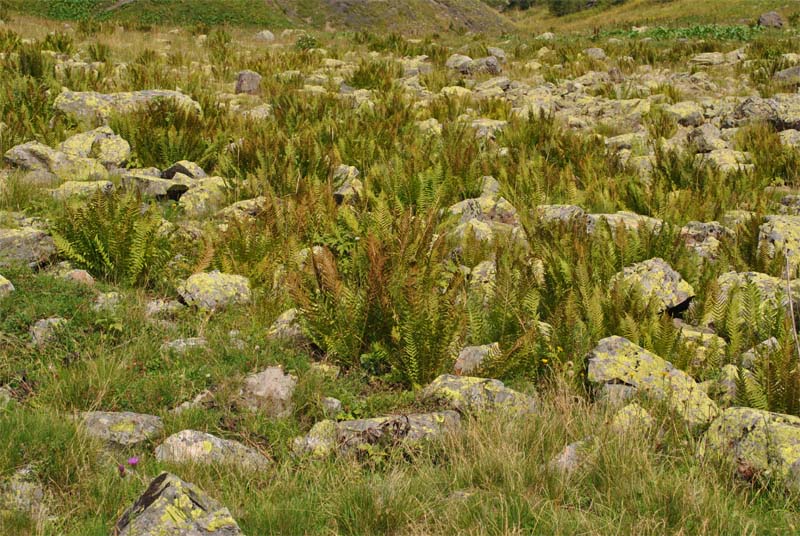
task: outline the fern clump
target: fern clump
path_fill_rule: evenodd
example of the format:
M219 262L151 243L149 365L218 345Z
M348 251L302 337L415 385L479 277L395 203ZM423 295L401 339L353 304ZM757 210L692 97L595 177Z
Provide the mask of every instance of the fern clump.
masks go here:
M171 242L168 234L163 229L163 220L151 207L143 210L140 198L129 194L105 194L99 191L84 205L78 207L66 206L53 231L53 238L61 256L80 268L85 269L95 276L111 282L132 285L151 286L164 277L163 270L172 256Z

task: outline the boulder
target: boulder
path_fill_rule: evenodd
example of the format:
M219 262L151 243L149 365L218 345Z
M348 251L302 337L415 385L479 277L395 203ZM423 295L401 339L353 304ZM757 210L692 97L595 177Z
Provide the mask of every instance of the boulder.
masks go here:
M4 158L7 163L20 169L41 174L49 174L63 180L87 181L92 180L104 180L108 178L108 171L99 161L92 158L72 155L53 149L39 142L28 142L14 147L6 152Z
M261 91L262 75L250 70L245 70L238 73L235 91L236 94L241 94L258 95Z
M793 85L800 84L800 65L794 65L796 66L789 67L776 72L773 76L773 79L780 84Z
M713 260L717 258L721 245L722 238L735 238L735 232L731 229L717 222L705 222L690 221L681 229L680 234L681 238L689 249L693 250L700 256L706 259Z
M781 348L778 338L772 337L741 354L741 366L746 369L752 370L765 358L779 351Z
M473 60L468 56L463 55L459 54L452 54L446 61L445 66L449 69L455 70L460 72L463 74L468 74L471 69Z
M777 11L771 11L761 14L758 19L758 25L763 27L770 28L781 29L784 25L784 19Z
M292 308L281 314L273 323L267 331L267 339L292 344L301 347L309 346L311 342L305 334L299 321L299 316L300 312L296 309Z
M469 375L479 370L486 360L500 355L501 351L498 343L477 346L469 346L462 349L457 358L454 365L454 373L459 376L464 375Z
M536 401L530 396L508 388L500 380L465 376L457 376L447 374L439 376L423 390L423 398L435 401L461 413L466 413L498 410L503 411L513 411L521 413L529 413L535 411L537 407Z
M772 257L779 253L785 256L788 263L790 273L793 277L797 277L800 267L800 216L784 215L767 216L765 223L760 226L759 239L759 247L765 247Z
M54 102L54 108L63 113L80 121L95 125L107 123L112 114L117 113L123 114L132 112L141 107L160 100L170 100L185 110L202 113L200 104L184 94L177 91L165 90L148 90L105 94L96 92L76 92L64 89L56 98Z
M658 219L637 214L632 212L621 211L613 214L590 214L586 216L587 226L587 232L590 234L594 233L599 223L604 222L608 224L613 236L618 228L623 228L629 232L638 232L641 228L651 232L659 232L663 225L663 221Z
M254 471L266 469L270 463L268 459L256 450L235 441L223 439L207 433L191 430L184 430L166 438L164 442L155 449L155 456L158 461L177 464L188 463L207 465L213 464L234 466L241 469Z
M698 153L709 153L716 150L728 149L728 143L722 137L721 131L717 127L710 123L706 123L692 130L687 137L687 141L694 146Z
M249 303L251 299L251 293L248 279L242 276L222 273L218 271L214 271L207 273L193 274L178 288L178 292L186 304L209 310L218 310L230 305Z
M327 419L314 425L307 435L295 439L293 448L296 454L307 454L316 457L324 457L334 453L353 453L372 449L398 446L413 447L423 442L441 437L446 431L456 429L460 423L460 415L454 411L391 416L336 422Z
M174 180L178 174L194 179L202 179L207 178L207 174L199 165L194 162L186 160L182 160L175 163L163 171L160 175L162 179Z
M240 393L240 397L244 406L251 410L260 412L270 417L282 418L291 415L293 408L292 398L297 384L297 378L284 372L281 366L273 366L258 373L252 374L245 378L244 385Z
M207 215L215 212L224 206L226 199L226 181L221 177L211 177L202 179L196 181L196 186L192 187L184 194L180 197L179 204L186 216L191 219L199 219Z
M621 281L624 286L638 286L646 300L655 300L659 311L666 311L673 312L685 309L695 294L693 288L670 265L660 258L655 258L624 268L612 281Z
M123 174L121 183L124 190L134 191L143 197L150 197L158 199L171 199L177 201L189 190L192 185L192 181L164 179L153 175L133 171Z
M727 173L750 170L754 167L750 163L750 156L748 153L727 149L716 149L704 154L697 156L701 157L701 162L708 163L723 173Z
M7 512L16 512L29 516L33 521L43 522L48 516L50 510L48 496L45 489L37 480L31 467L24 467L18 470L0 485L0 516Z
M147 489L130 508L125 511L115 525L114 532L115 536L161 536L165 535L186 536L240 536L242 533L228 509L212 499L194 485L186 482L169 473L162 473L151 482Z
M789 288L791 292L792 300L796 308L800 303L800 280L795 279L790 281L787 289L787 280L756 272L727 272L716 278L719 289L718 299L725 302L733 289L737 288L741 289L748 285L752 285L760 292L761 306L767 306L774 307L781 304L788 307L789 303Z
M665 112L683 126L697 127L704 122L704 116L702 107L697 103L693 101L684 101L670 105L665 108Z
M606 384L624 384L666 402L674 412L681 416L690 427L695 428L705 426L718 415L718 407L700 387L694 379L684 372L676 368L669 362L622 337L614 336L601 340L588 356L588 380L599 386Z
M97 438L117 447L131 447L150 440L159 435L163 429L162 420L157 416L127 412L115 412L89 411L81 414L80 419L84 430L87 435Z
M0 299L4 298L9 295L15 291L14 285L7 279L0 274Z
M101 180L99 181L90 181L86 182L80 181L67 181L61 184L58 188L50 190L52 197L59 201L64 201L74 198L87 198L95 195L98 191L107 194L112 193L115 189L114 184L110 181Z
M739 474L746 478L761 477L772 480L783 481L793 490L800 490L800 418L744 407L733 407L724 411L711 425L700 446L700 455L711 456L730 459L736 463Z
M565 223L585 220L586 216L585 212L581 207L573 205L538 205L535 212L543 224Z
M607 56L605 52L602 48L594 47L590 48L586 48L583 52L586 56L592 59L600 61L607 59Z
M131 154L131 148L128 142L121 137L115 134L111 128L104 126L90 131L72 136L59 145L59 150L68 156L97 159L104 167L121 167L127 162Z
M655 419L651 416L649 412L634 402L620 409L613 417L610 424L610 428L615 432L619 434L648 434L655 426Z

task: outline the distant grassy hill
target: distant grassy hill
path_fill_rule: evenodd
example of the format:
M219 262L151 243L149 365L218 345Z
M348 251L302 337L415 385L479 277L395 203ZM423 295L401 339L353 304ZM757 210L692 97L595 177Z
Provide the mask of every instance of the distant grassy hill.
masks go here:
M64 20L75 20L88 17L104 20L133 20L151 24L180 25L199 23L280 28L301 26L385 30L419 33L452 29L463 29L475 31L495 32L510 28L509 22L496 11L479 0L207 0L6 0L6 5L20 13Z

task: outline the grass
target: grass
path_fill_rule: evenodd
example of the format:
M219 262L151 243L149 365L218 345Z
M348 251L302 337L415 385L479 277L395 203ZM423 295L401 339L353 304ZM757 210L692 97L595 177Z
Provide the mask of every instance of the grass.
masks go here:
M187 114L164 102L110 119L110 126L131 144L130 167L166 167L178 159L194 159L210 174L226 177L226 204L263 196L263 214L235 223L212 217L189 222L174 201L146 199L150 212L140 211L138 200L109 216L98 210L76 221L91 202L73 199L67 207L17 171L3 179L0 200L2 228L22 226L17 211L71 231L69 241L84 251L125 238L103 229L134 230L148 213L161 233L156 277L132 278L123 254L111 273L85 262L98 280L93 288L63 279L56 267L3 266L2 273L17 289L0 302L0 380L16 401L0 411L0 478L30 464L50 497L55 518L38 524L24 515L0 514L0 534L105 534L160 470L173 470L228 506L246 534L791 534L798 530L797 498L772 481L739 479L725 461L696 459L699 439L653 400L638 400L657 417L654 433L618 436L607 427L613 410L595 401L585 376L587 352L604 336L623 335L704 381L712 381L745 350L774 335L784 348L736 402L798 415L798 359L792 349L792 321L782 308L761 307L759 296L746 287L719 301L717 278L727 271L758 271L781 278L785 261L758 246L759 217L777 211L776 200L800 187L797 152L783 146L773 124L758 122L742 128L729 140L733 148L751 153L754 170L726 174L658 141L681 131L665 107L680 101L782 91L767 74L795 44L794 32L757 31L730 23L774 6L767 2L730 2L714 11L698 2L645 3L634 1L603 13L611 29L649 20L663 26L649 42L620 31L618 43L602 44L610 58L606 64L581 53L596 43L597 12L551 20L535 10L518 22L583 33L549 43L546 55L531 31L502 36L454 31L412 40L395 31L315 32L297 46L297 36L278 37L275 47L255 41L251 24L276 28L312 14L315 3L299 3L293 13L252 15L252 4L231 3L222 28L220 11L173 3L169 24L197 26L173 31L140 17L145 9L164 14L167 4L146 0L115 11L122 28L95 19L65 30L62 22L15 14L12 28L1 32L0 151L34 139L53 146L87 127L53 110L60 87L105 92L178 87L202 105L203 115ZM437 374L449 371L461 346L499 342L502 354L481 372L538 397L541 412L523 419L501 414L470 417L459 431L419 449L313 461L293 456L290 442L325 416L322 399L336 396L344 405L339 420L432 410L418 389ZM622 106L654 101L633 125L619 112L585 128L569 128L561 116L515 113L522 99L430 96L403 90L410 57L429 56L419 84L433 94L448 86L474 87L492 75L465 76L444 67L454 51L481 57L497 45L509 54L503 75L537 89L551 82L569 96ZM728 345L703 362L669 317L640 294L613 282L623 267L655 257L666 259L693 287L697 295L682 320L696 326L710 320ZM170 466L154 460L152 447L171 434L191 427L255 447L273 461L269 471L247 475L225 467ZM145 317L145 304L153 298L176 299L178 284L192 273L214 269L248 276L253 287L253 302L213 314L185 308L160 322ZM86 410L133 411L162 416L166 429L149 444L112 454L84 435L71 416ZM237 410L237 395L246 375L279 364L298 378L292 414L279 420ZM506 204L494 209L517 229L482 243L474 234L452 235L459 221L447 208L481 193L484 175L495 176ZM629 210L664 221L661 230L625 230L599 224L592 234L581 223L545 224L534 209L541 204L577 204L591 214ZM731 209L756 214L721 241L718 257L711 263L686 247L679 233L688 221L721 221ZM685 65L694 54L745 47L753 63L707 70L712 89L702 89ZM269 341L266 328L287 308L300 307L303 329L316 345L310 350ZM655 159L647 179L597 137L629 133L641 127L651 138L632 149ZM588 465L568 478L546 468L566 444L592 435L597 449ZM358 167L363 188L349 203L336 204L333 193L341 186L333 172L341 163ZM28 13L71 19L106 4L72 3L28 4ZM59 316L68 321L54 340L41 349L30 344L29 328L36 320ZM263 75L260 96L231 96L237 72L245 68ZM182 355L160 351L165 341L204 336L209 347ZM96 72L56 69L60 54L102 61ZM493 259L496 282L482 288L463 274ZM479 138L470 123L477 118L507 121L493 139ZM169 410L210 388L214 402L176 415ZM120 292L121 306L101 312L93 307L99 292ZM591 77L614 66L627 82L591 84ZM639 65L684 75L640 81ZM266 103L272 115L254 121L240 112ZM142 458L124 479L116 467L131 455ZM436 119L442 135L424 135L417 123ZM567 88L566 80L586 76L586 93ZM319 360L342 368L335 379L314 365ZM339 95L342 82L360 92ZM522 67L535 59L539 70Z

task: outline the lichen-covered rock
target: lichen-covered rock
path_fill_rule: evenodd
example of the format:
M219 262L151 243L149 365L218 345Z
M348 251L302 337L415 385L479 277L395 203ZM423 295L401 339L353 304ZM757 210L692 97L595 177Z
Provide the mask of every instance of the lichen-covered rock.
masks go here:
M766 217L766 222L760 226L759 245L766 247L770 255L783 254L788 262L792 276L797 276L800 269L800 216L778 215Z
M106 292L100 294L96 297L92 307L95 312L112 311L120 305L122 297L118 292Z
M785 481L790 488L800 489L800 418L743 407L733 407L724 411L710 426L700 447L700 453L704 456L717 456L735 461L741 474L749 478L756 476Z
M193 185L183 180L172 180L166 179L146 173L133 171L123 174L121 183L123 188L130 191L134 191L145 197L151 197L159 199L166 199L179 200Z
M713 260L717 258L721 244L722 238L732 238L736 236L733 230L715 221L706 223L694 221L690 221L682 228L680 233L682 239L688 248L694 250L697 254L706 259Z
M603 222L607 223L613 236L618 228L623 228L629 232L636 232L640 229L645 229L652 232L657 232L663 227L663 221L658 219L637 214L632 212L622 211L612 214L590 214L586 216L587 224L587 231L591 234L595 232L599 223Z
M162 316L173 316L185 306L176 300L155 299L148 301L145 305L145 316L148 318L152 318Z
M452 54L446 61L445 66L449 69L455 70L461 72L462 74L466 74L470 73L472 66L473 61L471 57L459 54Z
M591 461L593 453L594 442L592 438L586 439L574 442L566 446L556 457L552 459L548 465L550 469L567 477Z
M694 349L696 356L692 364L699 367L705 362L710 355L715 355L719 357L723 356L728 343L723 339L715 334L714 331L706 327L698 327L683 323L678 319L674 319L674 323L680 330L680 338L688 347Z
M728 149L728 143L723 139L719 128L710 123L706 123L698 127L688 134L687 141L700 153L709 153L716 150Z
M285 417L291 414L293 407L292 398L297 382L297 378L284 372L281 366L273 366L258 373L252 374L245 378L244 385L240 393L243 405L251 410L261 412L270 417Z
M54 108L59 111L78 120L93 125L105 124L113 113L130 113L143 106L159 100L168 100L173 102L181 108L198 113L203 113L200 104L189 97L177 91L165 90L148 90L105 94L94 92L76 92L64 89L56 98L54 102Z
M726 301L734 289L742 289L751 284L759 291L761 300L760 307L774 307L778 305L789 306L789 288L795 307L800 303L800 280L795 279L788 282L784 279L757 272L727 272L716 278L719 289L718 299Z
M188 305L210 310L218 310L230 305L249 303L251 299L251 292L248 279L242 276L222 273L218 271L214 271L206 273L195 274L189 277L178 289L180 296Z
M216 217L225 220L231 220L250 221L262 214L266 210L268 202L267 197L260 196L255 198L239 201L217 212Z
M583 221L586 217L585 211L581 207L573 205L538 205L536 209L537 214L541 221L546 224L559 223L565 223L573 221Z
M201 337L193 337L191 338L182 338L166 342L160 347L161 352L166 353L185 354L191 351L204 350L208 348L208 343L206 339Z
M131 154L131 148L128 142L114 133L110 127L104 126L94 130L72 136L60 144L59 150L70 156L95 159L106 167L121 167L127 162Z
M459 376L464 375L469 375L479 370L486 360L500 355L501 351L498 343L477 346L469 346L462 349L457 358L454 365L454 373Z
M281 314L273 323L267 331L267 339L293 344L302 347L312 344L310 340L303 331L299 319L300 313L298 309L292 308Z
M0 298L3 298L15 291L14 285L7 279L0 274Z
M668 115L676 120L681 126L690 126L695 127L701 125L704 121L704 116L702 107L697 103L693 101L686 101L676 103L666 107L665 111Z
M161 172L161 178L171 180L175 179L176 174L180 174L195 180L207 178L207 174L205 172L199 165L194 162L186 160L182 160L173 164L173 165Z
M670 265L660 258L655 258L624 268L621 273L616 275L614 280L620 280L624 285L638 287L646 299L655 301L659 311L670 311L684 309L695 294L693 288Z
M387 416L375 418L336 422L326 420L316 423L306 436L296 438L294 442L294 451L298 454L307 454L317 457L323 457L335 453L344 453L397 446L413 447L421 442L441 437L446 431L456 429L460 423L460 415L452 410L432 413Z
M711 165L723 173L727 173L752 169L753 165L749 163L750 161L750 154L730 149L717 149L698 156L702 161Z
M777 338L772 337L741 354L741 366L746 369L752 370L762 359L776 353L780 350L781 346Z
M29 516L36 521L44 520L47 516L49 511L48 497L45 488L35 479L32 467L23 467L0 485L0 516L5 512L19 512Z
M92 158L70 155L51 148L39 142L29 142L14 147L7 151L4 157L6 161L13 166L23 170L49 173L62 180L75 180L79 181L96 180L104 180L108 178L108 171L99 161Z
M610 424L610 428L615 432L621 434L635 433L640 434L645 434L651 431L655 425L655 421L649 412L636 403L631 403L618 411L613 417Z
M230 465L247 470L264 470L270 465L269 460L259 452L238 442L224 439L203 432L191 430L184 430L170 436L160 445L155 450L156 460L177 464L186 463Z
M183 210L185 215L191 219L198 219L217 211L224 206L226 198L226 180L220 177L211 177L198 180L195 186L191 188L184 194L180 198L179 205Z
M168 473L163 473L152 481L141 497L123 513L115 526L114 534L120 536L240 536L242 533L228 509L212 499L193 484L185 482L176 476Z
M58 317L53 317L45 319L41 319L37 321L31 326L29 331L30 333L32 342L38 346L42 346L54 341L56 338L59 329L66 325L67 321L66 319Z
M447 374L439 376L424 389L423 398L434 400L443 404L447 407L463 413L499 410L506 410L526 413L535 411L537 406L533 398L523 393L508 388L500 380L465 376L457 376Z
M99 191L108 194L114 191L114 184L110 181L67 181L63 183L57 188L50 191L53 198L59 201L64 201L73 198L84 198L91 197Z
M602 339L589 355L588 380L601 386L605 384L622 384L633 387L656 398L665 400L672 409L683 418L690 427L699 427L707 424L718 415L717 406L689 375L675 367L669 362L622 337L614 336Z
M150 440L161 433L163 429L162 420L157 416L127 412L113 412L91 411L80 414L82 425L87 435L97 438L119 447L130 447Z

